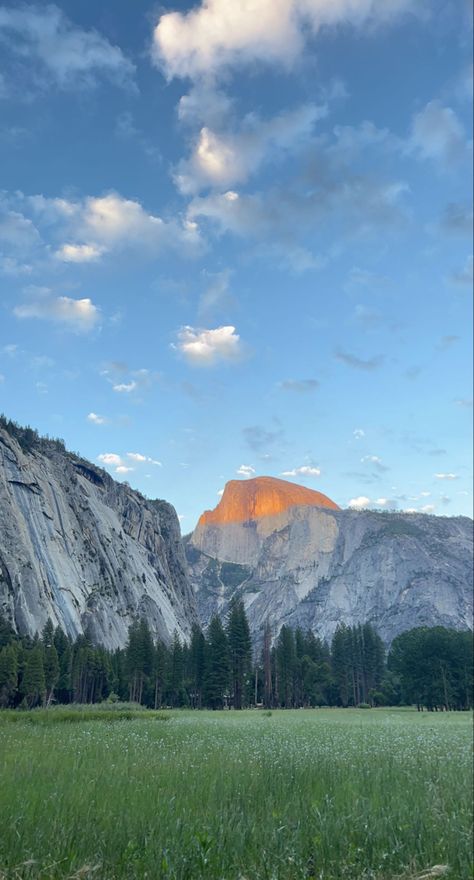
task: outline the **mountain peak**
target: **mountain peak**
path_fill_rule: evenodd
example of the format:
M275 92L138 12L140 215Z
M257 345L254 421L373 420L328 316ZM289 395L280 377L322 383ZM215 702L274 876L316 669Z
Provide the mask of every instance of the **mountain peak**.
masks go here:
M310 506L321 507L338 510L339 506L325 495L309 488L273 477L262 476L246 480L231 480L226 484L222 498L214 510L204 512L200 518L199 525L216 524L223 524L235 522L244 522L278 514L294 506Z

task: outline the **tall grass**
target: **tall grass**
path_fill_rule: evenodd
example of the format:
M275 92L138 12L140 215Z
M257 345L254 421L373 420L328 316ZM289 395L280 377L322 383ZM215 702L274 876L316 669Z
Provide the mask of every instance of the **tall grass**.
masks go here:
M445 878L464 880L471 875L471 717L464 713L434 714L389 710L299 710L291 712L175 712L166 724L158 724L152 713L120 724L83 719L73 725L21 722L0 724L0 878L95 878L99 880L200 880L343 880L383 880L412 877L434 865L449 865Z

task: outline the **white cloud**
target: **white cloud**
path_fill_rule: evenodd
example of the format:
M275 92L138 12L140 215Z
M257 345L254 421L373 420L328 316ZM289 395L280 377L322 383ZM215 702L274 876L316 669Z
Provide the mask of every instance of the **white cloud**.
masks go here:
M353 431L353 435L356 440L359 440L365 437L365 431L362 429L358 428Z
M453 110L449 107L445 107L437 100L432 100L413 118L411 137L406 150L415 152L423 159L429 159L448 164L458 161L466 152L466 137L462 124Z
M125 383L113 384L113 391L119 393L130 393L134 391L138 386L137 382L133 380L129 381L131 382Z
M210 366L219 361L230 361L238 359L241 354L241 341L234 326L229 325L211 329L198 329L187 326L183 327L178 333L178 342L173 345L191 364L198 366Z
M134 469L135 468L123 465L119 465L114 471L118 474L125 474L133 471Z
M262 120L255 114L249 114L244 120L239 130L218 133L207 127L202 127L190 158L180 162L176 170L175 179L181 191L186 194L194 194L206 187L227 188L232 185L243 183L257 170L268 154L277 155L294 149L312 134L316 121L326 114L327 108L308 103L296 109L285 112L267 120Z
M364 509L370 506L371 502L369 498L365 496L359 496L349 500L348 505L349 507L360 510Z
M16 317L23 319L33 318L47 320L62 324L78 332L86 332L91 330L98 324L100 316L99 309L92 302L90 298L74 299L66 296L54 297L48 289L32 289L33 297L30 302L15 307L13 311Z
M152 459L152 458L136 452L127 452L126 454L129 459L135 462L140 463L150 463L156 466L162 467L162 463L160 461Z
M102 425L107 424L108 419L93 412L90 412L87 416L87 420L92 423L98 425Z
M304 465L291 470L285 471L280 474L281 476L290 477L302 476L311 477L320 477L321 471L319 467Z
M122 459L118 454L114 453L105 453L97 455L97 460L106 465L118 467L123 465Z
M121 86L132 85L135 68L118 47L113 45L95 30L85 30L72 23L57 6L18 5L18 7L0 7L0 31L3 43L16 58L16 63L21 65L24 59L37 62L41 69L41 81L48 79L64 89L94 85L99 77L103 76Z
M256 472L254 467L249 465L245 465L243 464L237 469L236 473L241 476L248 477L252 477Z
M93 244L84 244L80 245L64 244L56 251L55 256L60 260L64 262L80 263L97 261L101 257L104 252L104 248Z
M367 455L363 457L362 456L361 461L362 463L367 461L375 464L379 464L383 461L382 460L379 456L373 455Z
M412 0L384 0L383 4L375 0L264 0L247 0L243 3L232 0L203 0L200 6L186 13L171 12L162 15L154 32L154 59L170 78L175 76L197 78L215 74L222 68L235 67L257 61L289 66L298 60L308 39L325 26L348 24L362 28L387 19L413 5Z
M453 473L435 473L434 475L436 479L443 480L453 480L458 479L458 475Z
M139 201L125 198L115 191L101 196L88 196L76 201L61 198L47 197L40 194L30 196L18 192L0 197L0 261L10 259L3 269L18 274L29 270L24 258L50 260L75 264L96 262L108 255L138 252L153 261L165 250L176 250L181 255L196 255L202 246L197 223L191 218L172 217L165 219L147 211Z

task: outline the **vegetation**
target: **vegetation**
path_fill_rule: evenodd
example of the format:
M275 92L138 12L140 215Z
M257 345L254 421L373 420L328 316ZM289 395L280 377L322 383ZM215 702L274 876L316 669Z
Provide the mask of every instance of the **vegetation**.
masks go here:
M330 646L308 632L283 626L273 647L269 625L265 628L262 651L253 650L243 602L233 602L225 624L215 615L205 635L195 625L189 644L182 644L176 633L170 646L154 641L145 619L131 624L126 649L110 651L94 644L86 634L73 641L48 621L40 638L18 637L8 623L0 618L0 707L29 709L40 706L126 701L152 708L237 708L262 704L267 708L289 708L324 706L372 706L413 704L431 710L459 710L472 708L472 632L457 632L442 627L413 629L394 640L387 661L382 641L370 625L337 628Z
M159 723L153 710L135 710L133 719L112 722L114 707L104 708L106 720L91 720L98 715L96 706L0 713L0 876L5 880L78 880L223 880L408 880L419 876L462 880L471 874L471 717L466 713L421 713L408 709L338 709L199 712L173 711L166 723ZM64 711L81 716L75 724L54 723ZM433 865L449 866L434 873L427 871ZM52 719L31 724L32 716Z

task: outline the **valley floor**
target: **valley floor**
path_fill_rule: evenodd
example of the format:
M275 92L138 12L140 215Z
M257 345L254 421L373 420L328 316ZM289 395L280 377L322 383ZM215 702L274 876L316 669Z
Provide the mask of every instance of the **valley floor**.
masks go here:
M76 878L100 880L200 880L304 880L385 880L441 876L454 880L466 880L472 873L471 825L472 821L472 715L468 713L425 713L401 709L192 712L183 710L169 713L97 708L80 710L59 708L28 713L0 712L0 880ZM428 872L435 865L447 868Z

